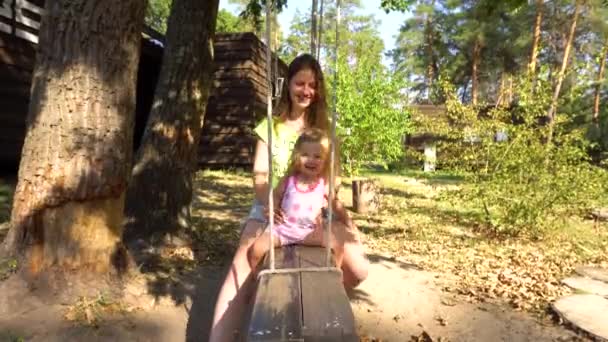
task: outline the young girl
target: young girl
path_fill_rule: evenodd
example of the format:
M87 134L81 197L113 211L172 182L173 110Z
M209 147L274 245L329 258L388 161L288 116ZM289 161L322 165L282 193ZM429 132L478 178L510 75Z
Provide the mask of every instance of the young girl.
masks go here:
M308 129L302 133L296 141L286 175L280 181L273 191L275 205L282 209L284 222L277 222L273 229L275 247L293 244L323 245L317 234L311 234L321 227L319 227L322 208L327 206L329 170L329 140L326 134L321 129ZM267 230L258 237L248 251L248 258L252 269L256 268L258 264L269 248L269 236L271 232ZM338 216L346 214L343 212L337 212Z

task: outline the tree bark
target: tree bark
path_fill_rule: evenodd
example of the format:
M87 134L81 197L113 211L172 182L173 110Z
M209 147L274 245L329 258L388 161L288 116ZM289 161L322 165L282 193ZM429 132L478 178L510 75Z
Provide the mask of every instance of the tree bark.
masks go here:
M501 73L501 75L498 87L497 99L496 102L495 107L499 107L503 105L506 101L504 97L506 84L506 73L503 68L503 70Z
M318 27L317 32L318 30L317 37L317 47L316 54L317 60L321 58L322 35L323 29L323 25L324 5L324 0L319 0L320 2L319 17L319 21L317 27Z
M312 0L311 17L311 42L310 53L314 56L316 56L317 46L318 29L317 24L317 18L318 14L317 12L318 4L318 0Z
M143 135L141 146L137 153L132 182L129 185L126 213L129 219L125 238L146 237L151 242L157 242L159 237L185 237L184 233L191 225L190 207L193 194L193 178L197 168L197 159L201 128L210 88L213 65L213 40L219 0L208 1L174 0L168 24L167 41L153 107Z
M461 101L463 104L466 100L466 96L468 88L469 80L467 80L463 82L463 88L461 97Z
M600 99L602 83L604 79L604 74L605 70L606 60L608 57L608 38L607 38L600 54L600 63L595 87L594 102L593 116L592 116L594 124L599 131L599 121Z
M529 67L529 71L532 76L535 75L539 43L540 45L541 30L543 10L543 0L536 0L536 9L535 22L533 30L533 41L530 60Z
M5 252L23 259L24 271L33 276L49 270L59 274L65 271L99 272L104 273L125 270L125 258L114 259L125 254L121 244L124 196L131 164L136 82L145 0L47 0L46 14L42 19L27 122L27 128L11 216L11 228L4 244Z
M430 100L433 83L435 76L435 67L436 69L435 60L433 47L433 43L434 33L432 16L431 14L427 14L425 22L425 32L426 48L426 52L428 59L427 71L426 80L427 96L427 100ZM434 7L435 0L431 1L431 6Z
M549 144L552 142L555 118L555 114L557 110L557 103L565 74L569 59L569 56L576 29L577 21L582 5L581 0L577 0L566 44L560 70L557 79L551 104L547 113L547 118L549 126L549 130L547 142Z
M471 77L472 79L472 86L471 90L472 102L473 105L477 105L478 91L478 70L480 62L481 54L481 44L478 37L475 41L473 49L472 73Z
M508 77L508 85L509 83L507 94L507 103L510 107L513 102L513 93L514 95L513 86L513 75L510 74Z

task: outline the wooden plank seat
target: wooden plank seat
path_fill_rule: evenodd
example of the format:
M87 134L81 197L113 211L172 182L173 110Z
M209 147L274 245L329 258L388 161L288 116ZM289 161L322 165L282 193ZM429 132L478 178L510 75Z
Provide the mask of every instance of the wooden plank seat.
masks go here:
M324 270L326 253L325 248L302 246L288 246L275 249L275 267L279 273L271 273L261 272L258 278L254 299L245 331L246 341L254 342L279 341L358 341L353 312L343 285L340 272L337 268ZM268 256L265 262L265 269L268 269ZM301 270L286 271L295 268L301 268Z

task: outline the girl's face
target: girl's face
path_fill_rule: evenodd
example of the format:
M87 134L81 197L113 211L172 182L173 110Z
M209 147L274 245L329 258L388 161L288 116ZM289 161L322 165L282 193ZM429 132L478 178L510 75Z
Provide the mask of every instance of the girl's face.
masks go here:
M304 142L300 147L298 158L298 168L300 172L303 176L310 177L317 177L321 174L325 158L322 147L321 143L309 142Z
M292 110L301 111L306 109L314 102L316 89L316 79L314 71L310 69L302 69L292 77L289 83L289 94L292 105Z

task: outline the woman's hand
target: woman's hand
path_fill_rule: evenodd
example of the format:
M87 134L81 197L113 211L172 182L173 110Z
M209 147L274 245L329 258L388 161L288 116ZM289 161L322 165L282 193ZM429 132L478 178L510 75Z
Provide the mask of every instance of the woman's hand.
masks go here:
M274 218L273 220L274 224L281 224L285 222L284 216L284 212L279 206L278 208L274 208ZM269 219L269 207L265 205L264 209L264 213L267 219Z

